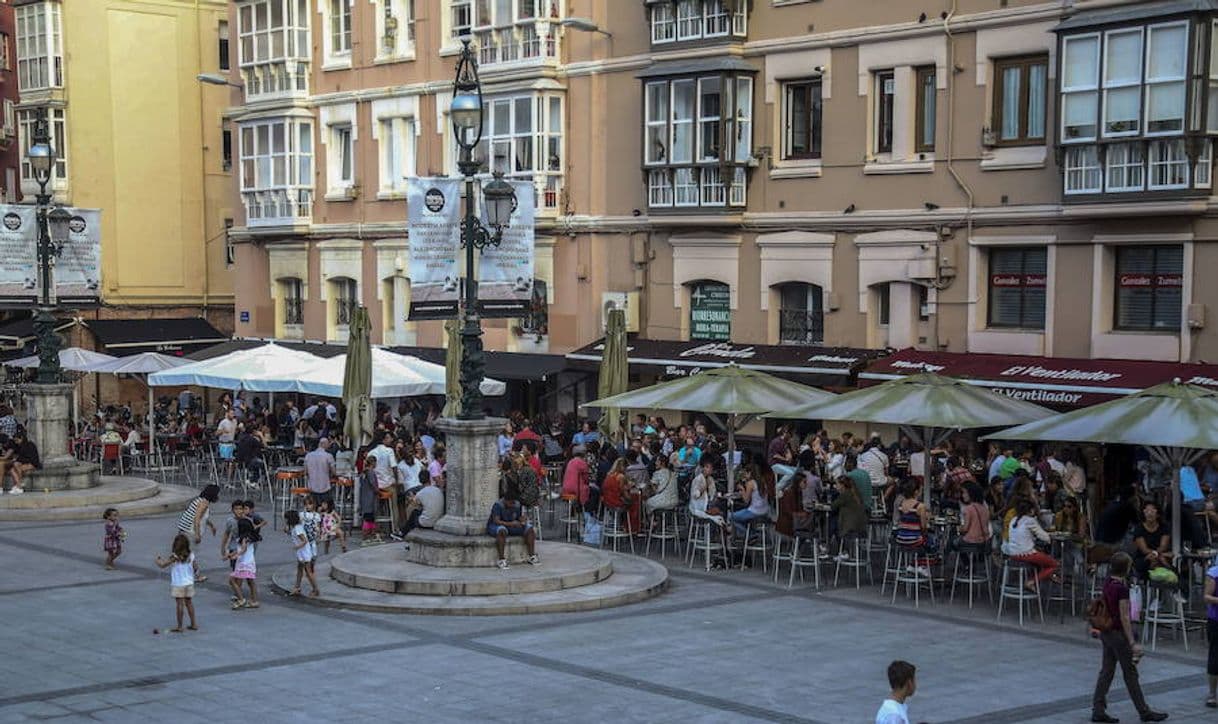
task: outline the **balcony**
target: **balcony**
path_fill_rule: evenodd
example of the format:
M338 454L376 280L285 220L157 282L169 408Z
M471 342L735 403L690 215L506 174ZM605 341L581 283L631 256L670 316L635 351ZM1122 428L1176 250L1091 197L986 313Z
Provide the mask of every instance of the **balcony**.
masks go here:
M249 227L291 226L310 223L313 194L312 189L273 189L262 191L245 191L241 194Z
M559 46L556 33L557 28L550 20L529 18L507 27L493 28L477 28L473 29L474 43L478 51L478 59L480 66L489 68L505 66L548 65L557 63Z

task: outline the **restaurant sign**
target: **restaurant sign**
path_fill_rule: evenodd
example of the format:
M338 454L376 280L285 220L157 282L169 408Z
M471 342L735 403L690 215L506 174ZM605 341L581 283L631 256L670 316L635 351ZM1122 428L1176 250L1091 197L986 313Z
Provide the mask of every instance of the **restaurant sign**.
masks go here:
M690 338L696 340L729 341L731 331L730 290L729 285L713 282L706 282L694 285L691 291Z

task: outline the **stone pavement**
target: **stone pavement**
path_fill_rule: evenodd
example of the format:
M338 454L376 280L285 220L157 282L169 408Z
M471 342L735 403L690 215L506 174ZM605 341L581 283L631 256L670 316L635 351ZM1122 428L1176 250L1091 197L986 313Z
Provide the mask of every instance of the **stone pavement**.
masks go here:
M971 613L959 607L891 605L872 588L820 594L773 585L759 572L691 570L675 563L669 591L645 603L590 613L475 618L390 615L310 607L272 594L263 579L264 607L231 612L217 538L205 537L200 557L212 578L195 593L201 631L169 635L174 613L167 575L151 562L170 548L174 517L123 521L130 535L118 571L102 570L102 522L0 523L0 721L241 722L429 721L580 722L869 722L887 690L883 669L892 658L906 658L919 665L919 690L910 707L914 722L1085 722L1100 651L1076 620L1024 628L995 624L988 603ZM1204 646L1198 639L1188 654L1172 641L1144 659L1140 669L1152 704L1171 713L1171 722L1214 722L1218 715L1204 708ZM258 552L258 567L265 573L293 560L285 533L269 531ZM1117 676L1110 711L1127 722L1137 721Z

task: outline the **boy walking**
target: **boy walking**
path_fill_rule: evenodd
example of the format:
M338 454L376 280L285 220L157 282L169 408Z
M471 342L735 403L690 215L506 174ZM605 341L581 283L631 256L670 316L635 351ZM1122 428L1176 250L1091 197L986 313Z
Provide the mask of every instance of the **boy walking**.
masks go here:
M900 660L895 660L888 666L887 675L891 689L889 697L883 702L876 715L875 724L909 724L907 700L913 695L916 689L916 668L913 664Z

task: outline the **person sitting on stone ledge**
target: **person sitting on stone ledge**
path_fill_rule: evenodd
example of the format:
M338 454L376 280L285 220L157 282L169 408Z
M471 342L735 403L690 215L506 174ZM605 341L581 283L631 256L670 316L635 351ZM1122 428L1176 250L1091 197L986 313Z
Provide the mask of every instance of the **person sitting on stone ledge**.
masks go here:
M34 443L28 439L26 431L19 428L13 439L14 463L10 470L12 481L12 486L9 494L19 494L23 493L22 481L25 475L34 470L41 468L41 464L38 449Z
M536 531L529 522L522 506L518 501L516 491L509 487L493 506L487 525L487 533L496 538L496 545L499 559L497 565L500 569L507 570L506 549L508 536L524 537L528 552L528 563L536 566L540 561L535 552Z

